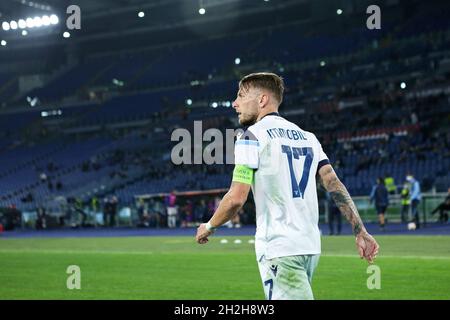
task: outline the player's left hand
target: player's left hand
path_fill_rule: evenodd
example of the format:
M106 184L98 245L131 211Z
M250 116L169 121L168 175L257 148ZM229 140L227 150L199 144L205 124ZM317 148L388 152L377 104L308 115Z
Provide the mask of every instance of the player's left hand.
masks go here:
M208 242L209 241L208 238L213 232L207 230L206 227L206 223L204 223L200 225L197 230L196 239L197 243L202 244L204 244Z
M379 247L378 243L376 241L368 232L364 231L361 231L356 238L356 245L361 258L362 260L363 258L367 260L369 264L373 263L378 253Z

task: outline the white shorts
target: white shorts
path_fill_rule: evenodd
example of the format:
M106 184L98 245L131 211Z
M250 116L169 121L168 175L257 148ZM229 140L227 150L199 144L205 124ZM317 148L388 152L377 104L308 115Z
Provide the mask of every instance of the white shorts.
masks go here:
M268 260L263 256L258 260L258 265L263 285L266 300L314 300L311 286L312 278L314 271L318 264L320 255L299 255L293 256L281 257Z
M177 208L175 207L169 207L168 206L167 211L168 216L173 216L177 215Z

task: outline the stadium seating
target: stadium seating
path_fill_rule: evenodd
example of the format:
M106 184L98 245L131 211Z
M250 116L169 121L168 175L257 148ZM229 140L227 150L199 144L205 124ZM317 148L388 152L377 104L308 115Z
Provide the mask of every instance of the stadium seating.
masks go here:
M352 195L368 195L376 179L389 173L400 186L410 171L422 182L424 189L446 190L450 184L450 147L448 127L450 77L444 63L450 58L450 26L446 12L437 12L426 30L417 30L416 16L400 28L372 33L352 29L345 37L302 34L302 26L282 26L277 29L207 39L133 52L90 57L40 88L26 94L39 97L45 106L49 102L62 111L60 115L44 118L38 110L0 113L1 137L0 206L15 205L21 209L32 208L49 199L62 195L76 196L87 200L93 195L116 194L123 203L134 203L134 195L187 190L201 190L229 187L232 166L213 167L208 171L196 166L175 166L170 163L171 130L178 127L192 129L192 120L203 120L203 128L216 127L222 130L237 127L234 113L229 104L236 96L237 78L250 71L269 70L282 74L288 86L281 113L304 129L315 133ZM33 146L13 141L23 139L25 132L37 128L53 133L52 139L32 139ZM10 75L0 74L0 96L17 96L17 88ZM40 181L39 175L50 161L58 168L48 174L53 182L62 181L63 189L57 190ZM89 134L92 125L110 129ZM92 168L92 159L99 169L81 170L88 162ZM118 151L126 154L118 160L111 160ZM22 201L30 192L33 196L33 202ZM77 102L66 104L60 102L68 97ZM89 92L102 93L93 98ZM406 83L404 90L400 88L401 81ZM116 128L126 128L118 133ZM61 133L68 129L73 133ZM239 56L240 64L234 62Z

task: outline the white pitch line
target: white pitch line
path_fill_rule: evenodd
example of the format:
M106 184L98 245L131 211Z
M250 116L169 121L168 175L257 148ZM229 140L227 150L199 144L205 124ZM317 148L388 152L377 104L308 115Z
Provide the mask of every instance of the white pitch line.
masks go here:
M46 254L119 254L133 254L140 255L167 254L171 254L172 252L167 252L162 251L158 252L150 251L101 251L79 250L33 250L27 249L23 250L7 249L0 249L0 253L30 253L37 254L41 253ZM377 259L391 258L408 259L425 259L432 260L430 259L443 260L450 260L450 256L420 256L408 255L404 256L388 255L378 255ZM331 257L354 258L359 258L358 254L321 254L321 257ZM203 254L217 254L221 252L200 252ZM173 252L177 254L184 252ZM229 254L227 252L222 254Z
M85 250L87 251L79 250L22 250L4 249L0 249L0 253L30 253L37 254L41 253L46 254L140 254L138 255L147 254L153 254L156 252L148 251L95 251Z
M409 255L405 256L385 255L379 255L378 254L377 259L382 258L391 258L412 259L435 259L450 260L450 256L417 256ZM333 257L354 258L359 258L359 256L355 254L356 255L346 254L323 254L320 256L329 257Z

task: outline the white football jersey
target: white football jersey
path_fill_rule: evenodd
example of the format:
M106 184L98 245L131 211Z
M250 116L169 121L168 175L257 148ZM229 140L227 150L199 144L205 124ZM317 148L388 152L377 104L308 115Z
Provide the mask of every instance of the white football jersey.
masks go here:
M242 136L237 139L235 146L235 165L245 165L255 170L252 186L256 209L256 223L257 227L255 241L257 259L264 255L266 259L285 256L317 254L321 253L320 234L318 226L319 215L316 182L316 175L319 168L324 165L330 163L315 135L301 129L295 124L286 120L277 113L271 113L262 118L259 122L249 127Z

